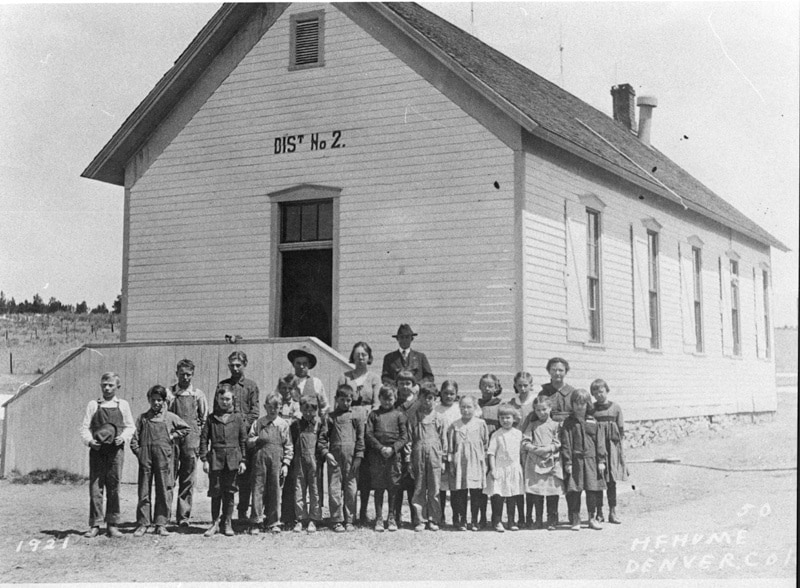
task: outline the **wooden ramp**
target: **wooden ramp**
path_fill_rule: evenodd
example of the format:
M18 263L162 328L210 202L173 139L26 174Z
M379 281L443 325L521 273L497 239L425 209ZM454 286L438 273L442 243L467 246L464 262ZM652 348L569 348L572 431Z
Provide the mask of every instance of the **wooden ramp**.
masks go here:
M56 468L88 476L88 449L81 440L79 431L88 401L100 397L100 375L109 371L118 373L123 384L119 396L130 403L134 418L149 408L145 392L154 384L171 385L176 382L175 371L177 362L184 358L192 359L196 366L193 384L204 392L211 403L217 382L228 377L227 356L235 350L245 351L249 359L245 376L259 384L261 405L267 393L274 391L279 377L292 371L286 354L293 348L302 348L314 354L319 360L311 374L321 379L331 400L339 377L351 367L342 355L317 339L304 337L239 341L235 344L213 341L186 341L92 344L81 347L5 403L5 420L1 473L4 478L14 471L25 474L34 470ZM137 460L126 448L123 482L135 483L137 479Z

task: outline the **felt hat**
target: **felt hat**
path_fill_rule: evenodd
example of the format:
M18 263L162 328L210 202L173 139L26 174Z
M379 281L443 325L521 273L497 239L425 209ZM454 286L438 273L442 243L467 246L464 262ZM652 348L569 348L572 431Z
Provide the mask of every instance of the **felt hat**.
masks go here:
M117 436L117 428L112 422L105 422L98 430L94 432L93 436L94 440L101 444L106 445L114 443Z
M398 329L397 334L392 336L393 338L397 338L400 336L407 336L409 335L415 337L417 335L409 325L404 323L400 325Z
M304 357L308 358L309 362L309 369L313 369L317 363L317 359L315 355L309 352L302 349L294 349L289 352L287 356L289 361L293 364L295 360L299 357Z

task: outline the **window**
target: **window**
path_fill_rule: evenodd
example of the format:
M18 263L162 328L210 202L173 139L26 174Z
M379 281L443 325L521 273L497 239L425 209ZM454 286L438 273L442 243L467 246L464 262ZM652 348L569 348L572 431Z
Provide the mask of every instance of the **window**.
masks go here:
M730 289L731 297L730 301L731 307L731 318L732 346L733 355L741 355L740 326L739 282L739 264L738 260L730 259Z
M301 14L293 15L290 22L290 57L289 70L305 69L324 66L324 11L320 10Z
M648 256L648 282L649 304L650 340L650 347L653 349L661 349L659 305L659 233L648 229L647 234Z
M294 243L301 243L323 241L330 241L332 237L332 230L333 226L332 215L333 205L331 200L311 202L289 203L282 204L281 244Z
M704 350L702 310L702 252L700 248L696 247L692 247L693 277L693 298L694 322L696 345L696 351L701 354Z
M769 274L767 270L762 270L762 282L763 304L763 318L764 330L765 352L765 358L771 358L771 342L770 319L769 292Z
M596 344L602 342L601 285L601 216L606 204L593 193L578 195L577 200L565 198L565 215L566 261L564 274L566 295L567 340L571 342Z
M600 213L594 210L587 209L587 269L589 336L589 342L601 342L600 289Z

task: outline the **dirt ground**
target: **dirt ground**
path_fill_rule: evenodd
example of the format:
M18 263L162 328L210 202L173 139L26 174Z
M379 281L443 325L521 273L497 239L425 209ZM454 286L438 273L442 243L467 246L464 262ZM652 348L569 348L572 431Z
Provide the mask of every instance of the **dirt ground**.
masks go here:
M80 535L87 528L88 494L87 486L19 485L0 480L0 583L39 582L355 581L364 581L565 580L628 580L638 584L645 580L740 580L748 583L773 578L768 585L793 585L796 576L797 458L797 389L779 391L779 411L774 422L742 426L630 451L626 456L632 462L664 457L680 457L683 464L631 463L632 477L618 499L623 525L605 525L601 531L538 531L461 533L449 530L415 533L409 529L379 535L367 529L337 536L327 529L314 535L285 533L279 536L201 537L210 520L210 501L204 496L196 496L195 525L187 532L160 539L150 534L136 540L132 536L136 497L136 486L126 485L123 490L124 537L115 541L102 536L89 541ZM721 471L688 464L727 469L794 468L787 471ZM563 499L559 507L563 520L566 508Z

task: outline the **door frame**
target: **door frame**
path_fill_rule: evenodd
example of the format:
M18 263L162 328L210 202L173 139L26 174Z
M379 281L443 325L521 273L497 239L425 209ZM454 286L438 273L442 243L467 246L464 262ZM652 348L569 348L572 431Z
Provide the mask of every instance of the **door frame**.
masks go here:
M332 239L328 241L318 241L310 243L296 243L283 245L283 249L289 250L308 249L332 249L331 336L331 348L338 349L339 295L339 241L340 195L343 188L311 184L299 184L294 186L267 194L270 200L269 211L270 216L269 249L270 267L268 271L270 282L269 319L268 332L270 337L279 337L281 316L282 261L280 242L281 230L281 203L291 202L332 200Z

